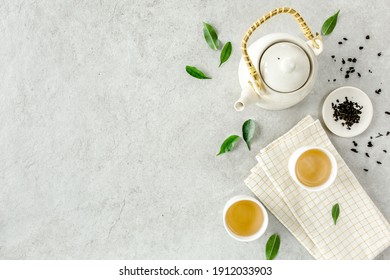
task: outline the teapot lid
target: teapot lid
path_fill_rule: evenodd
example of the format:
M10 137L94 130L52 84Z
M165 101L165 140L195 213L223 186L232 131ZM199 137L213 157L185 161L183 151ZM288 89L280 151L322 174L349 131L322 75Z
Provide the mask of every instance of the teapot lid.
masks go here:
M282 42L271 45L263 54L260 61L260 72L263 79L267 86L276 91L286 93L296 91L304 85L308 79L311 69L310 61L305 51L296 44L288 42Z

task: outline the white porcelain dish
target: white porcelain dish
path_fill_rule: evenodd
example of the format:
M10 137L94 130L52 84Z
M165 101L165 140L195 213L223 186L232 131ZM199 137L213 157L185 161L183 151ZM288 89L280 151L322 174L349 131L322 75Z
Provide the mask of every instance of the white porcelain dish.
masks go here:
M323 104L322 113L323 119L325 124L331 132L341 137L354 137L364 132L369 126L372 120L373 114L373 106L369 97L361 90L355 87L345 86L336 89L329 94L325 100ZM352 125L349 131L344 124L344 127L341 120L335 121L333 115L334 111L332 107L332 103L336 103L338 99L340 103L344 101L346 96L350 101L356 102L363 107L359 122Z

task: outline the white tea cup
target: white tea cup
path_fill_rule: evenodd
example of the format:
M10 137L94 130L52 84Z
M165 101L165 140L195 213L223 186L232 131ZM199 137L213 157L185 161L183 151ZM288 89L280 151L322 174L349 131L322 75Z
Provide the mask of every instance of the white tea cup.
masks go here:
M331 153L326 149L320 147L314 146L306 146L298 149L292 154L289 160L288 165L289 174L295 183L302 188L308 191L314 192L323 190L329 187L333 183L337 176L337 169L338 169L336 160L332 153ZM300 182L296 174L296 168L297 162L301 155L307 151L312 150L312 149L321 151L330 159L331 169L330 174L328 178L322 185L316 186L307 186Z
M233 238L239 241L247 242L249 241L253 241L261 237L264 233L265 232L268 225L268 215L266 210L264 206L256 199L250 196L246 195L239 195L234 197L227 201L224 208L223 213L223 220L224 226L229 235ZM227 223L226 218L227 213L230 207L234 204L241 201L251 201L255 203L260 209L262 213L263 217L263 221L260 227L254 234L247 236L242 236L235 233L230 229Z

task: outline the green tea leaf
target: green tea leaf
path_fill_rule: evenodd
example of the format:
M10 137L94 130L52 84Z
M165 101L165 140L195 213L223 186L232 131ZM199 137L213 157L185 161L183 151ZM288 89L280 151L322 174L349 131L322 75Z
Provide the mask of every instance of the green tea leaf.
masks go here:
M220 57L220 66L229 59L230 56L232 51L232 46L231 42L227 42L224 46L221 52Z
M250 142L254 135L256 126L254 121L250 119L247 119L249 120L245 121L242 127L242 130L243 138L247 145L249 150L251 150L250 146Z
M332 216L335 226L340 213L340 208L338 203L336 204L332 207Z
M214 27L207 23L203 22L203 31L204 37L210 48L214 50L218 50L220 46L220 41L218 40L218 36Z
M273 234L268 240L266 244L266 259L269 260L273 260L277 255L279 250L280 244L280 238L278 234Z
M322 26L322 28L321 30L323 35L329 35L334 29L337 23L337 21L340 10L337 10L339 11L332 16L327 19Z
M232 135L225 139L225 140L221 146L220 151L217 155L217 156L227 152L230 152L234 147L237 142L238 140L239 142L240 137L236 135Z
M203 72L196 68L197 67L189 66L187 64L186 68L186 72L190 75L198 79L211 79L211 77L206 76Z

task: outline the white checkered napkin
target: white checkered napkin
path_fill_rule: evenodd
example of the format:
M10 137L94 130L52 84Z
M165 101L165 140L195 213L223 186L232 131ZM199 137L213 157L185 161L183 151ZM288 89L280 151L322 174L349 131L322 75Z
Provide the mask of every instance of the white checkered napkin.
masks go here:
M282 224L289 230L316 259L323 259L323 257L318 249L299 223L289 208L276 188L273 187L272 183L260 166L260 163L251 169L251 174L245 181L245 183L251 190L263 203L274 216L279 219ZM309 115L302 120L288 132L285 135L274 141L263 150L270 148L274 145L283 140L284 137L293 135L314 121Z
M303 128L290 131L287 135L276 140L278 142L268 145L257 157L260 166L280 197L274 204L281 203L278 207L272 206L269 200L263 202L273 208L278 217L287 216L291 218L290 211L303 230L319 251L317 255L308 242L303 243L316 258L333 259L372 259L390 245L390 227L388 223L370 199L332 144L318 121L316 121ZM336 158L338 165L338 175L331 187L320 192L309 192L302 189L293 182L288 173L288 159L297 148L308 145L314 145L328 149ZM332 206L339 202L341 210L337 225L333 224L331 213ZM289 229L301 240L306 238L300 229L290 221ZM284 210L285 216L280 209L287 206L290 210ZM287 225L288 219L284 217L283 223ZM271 187L264 191L270 192Z

